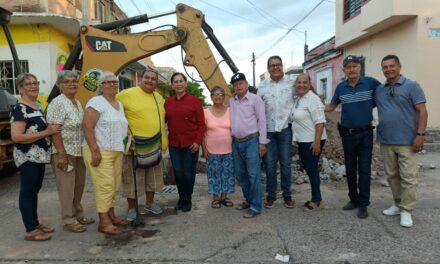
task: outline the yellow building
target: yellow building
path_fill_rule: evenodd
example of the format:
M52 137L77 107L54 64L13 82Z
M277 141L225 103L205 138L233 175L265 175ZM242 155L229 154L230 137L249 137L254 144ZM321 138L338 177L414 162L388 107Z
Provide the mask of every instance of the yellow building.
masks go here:
M440 89L438 89L438 72L440 68L440 1L436 0L336 0L336 47L344 49L344 55L351 54L364 57L365 75L374 77L383 82L385 79L381 70L381 59L388 54L395 54L400 58L402 66L402 74L409 78L418 81L426 94L429 115L428 128L440 128L440 115L436 115L440 110L440 105L436 101L440 96Z
M35 74L41 82L39 99L45 107L47 98L55 84L58 72L62 69L73 46L81 23L83 0L0 0L0 6L14 12L9 26L23 70ZM91 24L98 24L128 18L113 1L99 0L89 0L90 6L90 16ZM0 82L14 94L18 94L15 87L15 80L16 74L12 65L12 56L5 38L4 34L0 34ZM153 65L151 61L145 61L145 63L134 63L128 66L119 76L123 88L134 85L137 79L136 73L146 68L147 64Z

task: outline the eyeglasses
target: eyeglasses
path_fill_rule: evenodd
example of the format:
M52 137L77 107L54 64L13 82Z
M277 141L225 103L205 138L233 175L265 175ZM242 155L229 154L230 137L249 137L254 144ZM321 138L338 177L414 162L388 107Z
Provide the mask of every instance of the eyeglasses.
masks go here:
M276 64L273 64L269 65L269 68L278 68L276 67L281 68L282 66L282 64L280 63Z
M36 81L32 82L24 83L23 86L28 87L33 86L37 86L41 83L39 81Z
M393 86L389 86L388 89L388 94L389 96L394 97L395 95L395 87Z
M215 97L222 97L226 95L222 93L221 93L215 93L210 96Z
M106 81L102 82L102 84L117 85L119 85L119 81Z
M70 85L78 85L78 81L74 80L76 81L62 81L61 84Z

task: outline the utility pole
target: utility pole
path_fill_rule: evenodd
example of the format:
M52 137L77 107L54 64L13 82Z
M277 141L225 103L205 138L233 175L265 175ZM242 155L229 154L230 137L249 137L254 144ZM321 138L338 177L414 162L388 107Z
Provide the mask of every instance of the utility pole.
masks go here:
M255 64L256 66L255 59L255 55L253 51L252 55L252 59L253 71L253 87L256 87L255 78Z
M86 25L86 26L90 25L90 0L83 0L82 3L82 18L81 25Z

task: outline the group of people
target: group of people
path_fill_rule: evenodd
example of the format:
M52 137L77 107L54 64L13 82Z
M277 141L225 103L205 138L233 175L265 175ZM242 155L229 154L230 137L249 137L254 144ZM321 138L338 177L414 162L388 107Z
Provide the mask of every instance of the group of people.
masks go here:
M370 202L371 161L373 141L372 110L377 106L379 114L377 135L394 199L394 204L382 212L387 215L401 215L401 226L412 227L411 213L415 205L418 173L416 152L422 150L427 122L426 100L420 85L400 75L401 64L397 56L388 54L382 61L382 69L387 81L383 84L373 78L360 76L361 59L350 55L343 60L343 70L347 78L338 85L330 104L325 106L315 91L307 74L301 74L295 79L284 74L281 56L271 56L266 65L271 78L261 83L256 94L249 92L245 74L235 73L230 80L236 93L226 102L226 91L218 85L211 90L212 106L204 109L200 100L187 92L187 78L181 73L174 73L170 80L175 94L165 100L157 91L158 73L150 68L143 72L136 87L119 91L119 80L112 72L104 72L101 76L96 96L89 100L84 109L75 96L78 91L78 75L72 71L62 71L56 80L61 94L48 105L45 116L37 101L40 81L31 73L22 73L16 79L21 98L11 112L11 135L14 142L14 160L20 171L19 207L26 230L25 240L42 241L50 239L55 230L40 223L37 215L38 193L42 185L46 163L51 163L57 184L64 230L83 233L95 220L84 215L81 200L84 189L86 169L90 172L95 191L96 207L99 218L98 232L116 236L122 232L118 226L123 226L136 219L136 192L145 193L145 211L160 215L163 210L154 199L155 193L161 191L164 185L161 164L138 168L128 145L132 142L127 135L159 139L162 152L169 152L179 196L176 209L185 212L191 211L197 159L201 148L207 161L208 192L212 197L211 208L235 206L227 195L235 191L235 179L239 182L245 199L235 207L244 210L244 218L252 218L260 214L263 207L272 209L277 199L277 168L279 163L283 203L286 208L293 208L296 201L292 198L291 181L292 140L297 142L300 159L311 183L311 199L304 204L304 211L315 211L323 208L318 162L327 137L325 129L325 111L333 111L341 103L341 121L338 126L343 144L350 200L342 209L347 210L358 208L357 217L364 218L368 217L367 207ZM128 207L126 218L116 217L114 209L117 195L121 182ZM261 180L262 160L266 174L266 197L263 205L263 193Z

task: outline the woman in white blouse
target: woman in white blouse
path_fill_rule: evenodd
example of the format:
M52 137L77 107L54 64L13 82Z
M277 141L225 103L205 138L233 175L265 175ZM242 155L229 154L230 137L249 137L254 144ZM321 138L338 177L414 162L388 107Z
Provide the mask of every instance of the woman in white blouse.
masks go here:
M91 175L95 190L96 205L99 216L99 221L98 231L110 235L119 235L121 232L116 225L126 225L129 223L124 219L115 217L114 209L116 198L116 194L120 186L122 169L122 161L124 150L124 145L123 141L127 134L128 124L124 114L124 110L122 104L115 99L119 89L119 82L116 76L110 72L103 73L99 82L100 86L96 96L87 103L83 122L84 134L87 144L83 148L83 154L86 166Z
M298 145L299 155L308 176L310 180L312 196L311 200L306 202L304 206L304 211L313 211L321 209L323 207L320 189L320 178L318 164L321 152L327 138L324 126L326 121L324 111L324 106L319 97L313 89L309 76L305 74L300 74L297 78L295 83L296 95L294 103L292 122L292 126L295 138Z

